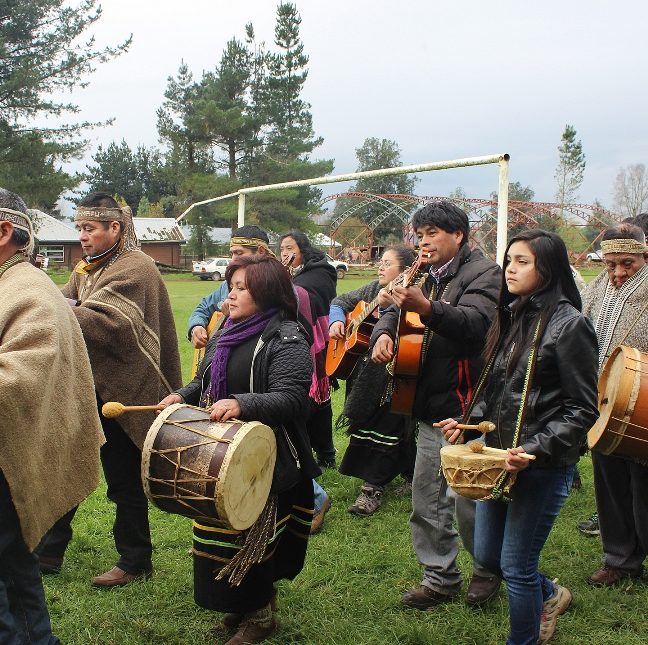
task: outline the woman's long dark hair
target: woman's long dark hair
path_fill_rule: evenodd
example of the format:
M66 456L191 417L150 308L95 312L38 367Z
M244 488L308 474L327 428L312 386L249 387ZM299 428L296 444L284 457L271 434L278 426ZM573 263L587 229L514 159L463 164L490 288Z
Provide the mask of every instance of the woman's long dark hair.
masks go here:
M320 260L324 258L326 254L313 246L307 236L302 232L293 230L282 235L280 239L280 243L287 237L293 238L300 250L304 265L311 259Z
M231 289L231 280L235 271L242 268L246 270L245 275L246 287L260 311L266 311L273 308L278 308L283 318L293 320L297 320L297 300L289 274L285 267L276 259L269 255L251 255L239 256L230 263L225 272L225 280Z
M539 229L529 229L519 233L508 242L505 254L497 313L487 335L484 354L487 360L498 345L510 317L507 308L518 296L509 292L506 282L506 269L509 263L508 256L511 244L521 241L527 243L534 256L535 268L539 277L539 283L536 290L531 296L542 296L543 304L541 313L543 320L539 333L540 338L561 299L566 299L578 310L582 310L582 301L571 270L567 250L563 241L557 234ZM515 346L509 361L509 371L513 369L529 342L538 319L524 315L531 301L531 297L522 296L520 301L509 337L509 345L515 341Z

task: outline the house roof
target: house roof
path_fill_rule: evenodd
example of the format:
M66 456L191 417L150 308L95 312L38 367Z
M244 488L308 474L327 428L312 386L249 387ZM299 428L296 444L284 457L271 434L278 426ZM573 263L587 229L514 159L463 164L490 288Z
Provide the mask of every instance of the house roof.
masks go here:
M73 224L61 221L41 211L33 209L28 211L32 219L36 236L41 244L70 242L79 243L78 233ZM174 218L135 218L133 220L136 233L140 242L170 242L187 243L184 236Z
M79 240L78 233L72 224L61 221L48 214L36 209L29 209L28 212L32 220L35 234L41 244L57 242L73 242L78 243Z
M133 221L137 237L140 242L178 242L182 244L187 243L181 227L176 222L174 218L142 218L134 217Z

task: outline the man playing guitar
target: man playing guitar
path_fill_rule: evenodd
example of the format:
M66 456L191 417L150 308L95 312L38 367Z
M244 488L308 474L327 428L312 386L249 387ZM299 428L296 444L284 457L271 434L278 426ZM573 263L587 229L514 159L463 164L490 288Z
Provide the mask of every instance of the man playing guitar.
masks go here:
M386 364L394 359L400 311L417 313L425 327L412 416L418 421L419 432L412 495L413 510L410 521L413 543L419 561L425 568L420 587L403 594L402 602L407 606L425 610L456 597L461 587L461 575L456 562L458 551L457 533L451 525L456 506L458 528L465 547L473 554L474 502L466 498L449 497L445 480L440 473L440 449L445 442L440 432L432 427L432 422L449 417L461 417L465 411L483 366L481 354L487 331L495 314L500 282L500 268L478 250L471 250L468 243L469 223L467 215L454 204L442 201L428 203L414 214L413 225L428 274L422 289L415 286L393 288L391 296L396 306L388 309L375 325L371 338L372 361ZM473 576L466 600L470 605L482 605L497 594L501 581L475 563Z

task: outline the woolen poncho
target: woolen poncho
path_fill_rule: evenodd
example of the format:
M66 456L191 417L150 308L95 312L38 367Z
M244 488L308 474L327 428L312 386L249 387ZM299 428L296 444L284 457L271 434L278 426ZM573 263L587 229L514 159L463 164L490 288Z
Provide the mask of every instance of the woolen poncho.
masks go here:
M121 253L115 261L87 275L74 272L62 291L65 296L82 301L80 306L73 309L81 326L88 350L97 392L102 402L117 401L127 405L154 405L181 385L180 363L176 331L168 294L160 274L152 259L138 249ZM126 414L119 418L119 423L134 443L141 449L147 432L155 417L153 412Z
M46 531L64 514L77 505L97 487L99 480L99 449L104 440L97 411L92 375L83 336L71 308L47 275L24 261L6 270L0 279L0 467L8 483L26 544L30 550L34 549Z

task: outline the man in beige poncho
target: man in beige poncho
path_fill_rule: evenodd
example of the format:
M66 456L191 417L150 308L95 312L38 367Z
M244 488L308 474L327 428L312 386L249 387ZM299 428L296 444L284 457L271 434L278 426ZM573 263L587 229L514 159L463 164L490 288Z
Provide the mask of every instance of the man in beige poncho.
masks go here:
M81 327L90 358L99 409L106 401L119 401L126 405L154 405L181 384L180 364L175 326L166 287L152 259L138 249L130 209L120 207L110 195L95 192L82 200L76 210L75 219L84 255L63 290ZM116 516L113 528L115 545L120 557L115 567L92 580L97 587L121 586L150 575L152 548L148 518L148 506L141 482L141 450L147 431L154 419L154 413L123 414L118 420L100 416L107 442L100 452L110 500L116 504ZM39 548L42 571L55 572L62 564L64 551L72 536L70 513L53 528Z
M603 234L601 245L606 270L588 284L582 294L584 314L590 317L595 326L599 347L599 369L617 346L626 345L648 353L648 251L643 230L627 222L607 229ZM632 459L613 454L607 455L594 450L592 454L596 499L603 551L603 566L590 576L589 583L595 586L614 586L629 578L639 578L642 574L644 561L648 553L648 464L637 459Z
M74 315L57 288L45 274L27 262L33 243L32 227L23 200L13 193L0 188L0 570L0 643L60 643L52 634L36 557L32 552L45 531L59 518L94 490L99 482L99 450L104 439L96 409L91 370L81 331Z

